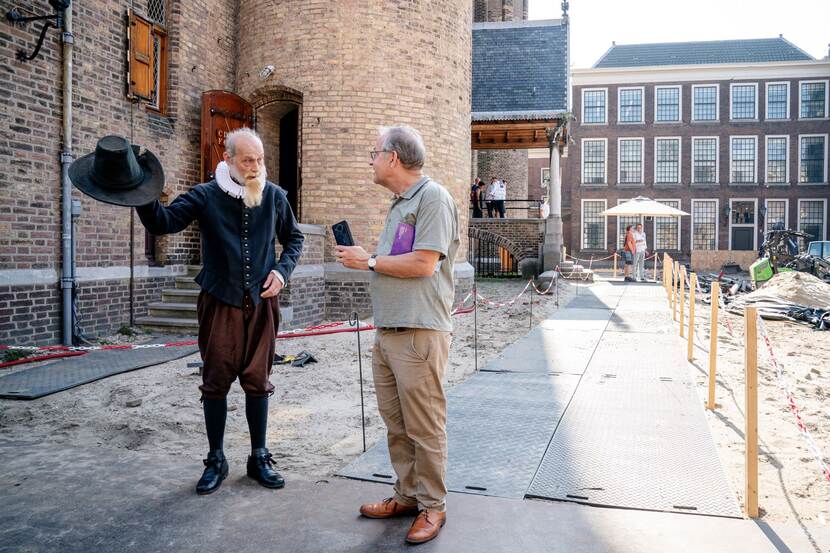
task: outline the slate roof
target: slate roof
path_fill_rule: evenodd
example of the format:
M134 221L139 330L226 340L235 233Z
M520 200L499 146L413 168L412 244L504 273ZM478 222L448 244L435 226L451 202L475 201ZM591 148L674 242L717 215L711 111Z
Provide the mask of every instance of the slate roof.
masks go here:
M473 120L485 120L534 119L566 111L567 107L568 73L568 24L563 25L560 20L485 23L474 23L472 42L472 104Z
M602 68L649 66L774 62L814 60L811 56L782 37L765 39L732 40L620 45L614 45L601 57L593 67Z

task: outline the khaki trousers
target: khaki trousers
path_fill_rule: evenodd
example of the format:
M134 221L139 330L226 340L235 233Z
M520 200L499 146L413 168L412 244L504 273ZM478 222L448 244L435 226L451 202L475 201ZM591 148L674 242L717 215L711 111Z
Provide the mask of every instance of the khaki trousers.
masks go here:
M387 438L391 461L397 476L394 488L396 501L403 505L417 505L421 509L444 511L447 491L445 481L447 461L446 404L443 382L451 338L450 332L425 329L378 329L373 350L373 377L380 413L387 427Z

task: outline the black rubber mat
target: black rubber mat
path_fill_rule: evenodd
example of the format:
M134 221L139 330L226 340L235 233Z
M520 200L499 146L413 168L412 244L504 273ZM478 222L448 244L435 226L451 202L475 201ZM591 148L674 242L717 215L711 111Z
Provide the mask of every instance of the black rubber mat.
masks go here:
M448 392L448 470L446 480L448 489L452 491L511 498L520 498L524 496L564 409L571 397L580 377L573 375L548 374L493 373L480 372ZM338 475L361 480L394 483L396 477L390 463L386 442L383 438L379 443L349 465L339 471Z
M528 497L580 502L595 505L736 517L741 515L735 496L725 477L697 394L692 383L667 376L655 377L647 374L584 377L547 451L528 491Z
M529 333L503 350L499 356L492 360L481 370L492 372L523 372L542 373L555 372L571 374L583 374L602 335L602 329L572 330L558 330L536 327Z
M145 348L125 350L104 350L92 351L82 356L67 358L0 377L0 398L13 399L34 399L114 375L163 363L190 355L197 352L199 348L195 346L184 346ZM186 341L187 337L177 336L175 341Z

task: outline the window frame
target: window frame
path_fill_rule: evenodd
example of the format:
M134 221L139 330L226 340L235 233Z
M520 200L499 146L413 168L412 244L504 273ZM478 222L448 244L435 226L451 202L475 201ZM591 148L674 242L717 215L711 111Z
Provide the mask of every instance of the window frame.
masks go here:
M758 165L758 135L729 135L729 147L728 151L729 155L729 184L737 186L756 186L759 184ZM732 153L733 149L733 139L746 139L750 138L754 139L754 182L737 182L733 181L733 163L734 161Z
M690 233L689 237L690 241L690 251L694 251L695 223L694 213L695 203L704 202L715 202L715 222L714 245L713 250L696 250L699 251L717 251L719 242L719 230L720 208L720 203L718 198L691 198L690 221Z
M798 119L801 120L811 121L816 120L824 120L828 119L828 114L830 110L828 103L830 99L830 80L826 79L811 79L807 80L798 80ZM824 103L824 115L820 117L802 117L802 91L801 93L802 84L810 84L813 83L823 83L825 92Z
M758 205L758 197L740 197L732 198L728 198L730 211L728 217L728 249L732 252L732 227L747 228L751 225L745 223L737 224L732 224L732 207L735 202L754 202L753 233L753 247L751 251L758 251L758 224L759 220Z
M789 227L789 198L765 198L764 201L765 214L764 215L764 236L766 236L766 232L768 232L768 222L769 202L784 202L784 225L785 229Z
M652 232L653 251L658 251L656 250L680 252L682 251L682 217L661 217L655 216L653 219L652 227L653 234ZM677 220L677 249L670 249L658 247L657 240L658 240L657 225L658 220L663 218L669 218ZM678 209L682 209L682 198L660 198L662 199L655 198L655 201L662 203L668 201L677 202Z
M786 121L790 120L790 105L791 101L790 88L790 81L771 81L765 83L765 121ZM786 85L786 112L784 118L769 118L769 87L772 85Z
M617 137L617 180L616 185L619 187L629 187L644 186L645 181L645 177L644 173L645 167L644 137ZM633 183L623 183L621 180L621 140L635 141L635 140L640 142L640 173L641 173L639 182Z
M730 121L737 122L758 122L758 82L741 82L739 83L730 83L730 96L729 101ZM754 89L754 116L751 118L744 118L736 119L734 116L734 87L743 87L745 86L752 86Z
M800 233L802 231L801 208L802 201L803 202L811 201L809 202L817 201L823 203L822 213L823 217L822 226L823 236L819 237L817 241L822 241L827 240L827 198L799 198L797 205L797 229ZM803 244L806 248L807 243Z
M653 163L653 184L656 186L680 186L682 183L682 136L655 136L653 144L654 148L653 153L654 162ZM677 140L678 144L677 178L677 182L658 182L657 179L658 155L658 148L657 143L661 140Z
M608 105L609 95L607 87L592 87L590 88L585 88L581 89L581 104L580 108L581 114L581 125L588 126L595 126L608 125ZM596 92L601 91L605 93L604 112L604 118L603 122L586 122L585 111L586 106L585 103L585 92Z
M603 238L602 243L605 245L600 248L589 248L585 246L585 202L602 202L603 206L602 212L603 211L607 210L607 198L582 198L580 206L580 239L581 251L605 251L607 244L607 235L608 231L607 226L608 215L602 215L604 221L602 226L603 230Z
M580 145L581 167L580 180L581 186L595 186L595 187L608 185L608 138L582 138ZM584 178L585 172L585 143L591 141L604 143L604 180L600 183L586 183Z
M691 139L691 172L690 183L702 186L720 186L720 181L719 169L720 163L720 145L719 136L692 136ZM715 164L715 182L697 182L695 179L695 152L696 154L695 141L699 139L715 139L715 151L716 155Z
M764 184L768 186L790 186L790 139L789 135L765 135L765 139ZM785 167L785 180L783 183L779 182L768 182L769 148L769 139L778 139L782 138L786 139L785 154L786 152Z
M695 84L691 86L691 106L690 121L694 123L718 123L720 120L719 116L720 112L720 102L719 104L720 87L719 83L710 83L706 84ZM715 88L715 119L695 119L695 102L694 100L696 88Z
M168 27L149 17L149 14L138 13L132 9L128 9L126 18L127 24L127 50L126 95L128 99L142 103L146 110L162 115L167 115L168 103L169 62ZM133 79L133 59L138 57L135 53L134 33L133 29L136 19L149 28L150 45L149 64L151 74L150 79L155 80L155 74L158 73L157 88L151 89L151 97L147 97L135 92ZM159 41L158 55L154 52L153 44L155 40ZM164 1L165 14L168 6Z
M682 85L656 85L654 88L654 114L653 119L655 124L677 124L682 122L683 116L682 110L683 108L683 102ZM678 89L678 118L674 120L658 120L658 91L662 89Z
M797 146L798 154L798 169L796 183L802 186L826 186L828 183L828 133L810 133L808 134L799 134ZM816 137L820 137L824 138L824 153L823 174L823 178L821 182L800 182L802 163L801 148L802 138L814 138Z
M622 125L641 125L645 124L645 86L624 86L617 88L617 124ZM622 109L621 100L621 92L625 90L639 90L641 95L640 110L640 117L638 121L623 121L621 118Z

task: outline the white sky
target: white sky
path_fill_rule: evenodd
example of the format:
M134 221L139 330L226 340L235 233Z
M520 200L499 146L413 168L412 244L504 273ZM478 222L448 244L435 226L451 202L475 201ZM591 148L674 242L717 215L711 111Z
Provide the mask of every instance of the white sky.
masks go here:
M827 56L830 39L830 0L570 0L569 14L571 18L571 61L573 66L579 68L591 67L607 50L613 41L619 44L758 38L772 38L782 34L785 38L817 59ZM561 17L561 0L529 0L529 19L555 19Z

